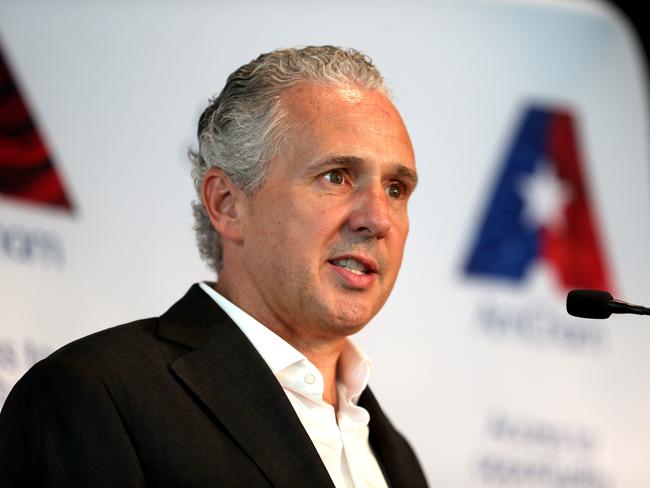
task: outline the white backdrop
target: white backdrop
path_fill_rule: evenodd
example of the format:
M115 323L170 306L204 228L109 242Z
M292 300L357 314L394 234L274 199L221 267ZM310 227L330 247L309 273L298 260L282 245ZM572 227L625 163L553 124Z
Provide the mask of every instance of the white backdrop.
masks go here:
M547 261L537 257L521 280L505 281L495 276L475 278L463 271L496 183L526 110L532 106L568 110L574 120L577 145L603 254L615 293L634 302L650 302L650 187L645 67L627 24L600 3L523 1L346 2L263 2L238 5L204 1L95 2L6 0L0 3L0 45L75 206L73 214L0 196L0 297L0 403L15 381L33 361L76 337L133 319L160 314L195 281L214 278L200 261L193 241L190 201L194 198L186 152L192 143L198 114L234 68L272 48L312 44L351 46L369 53L387 78L414 141L421 183L411 205L412 229L400 278L389 303L357 339L375 361L372 384L387 413L415 445L432 486L650 487L649 372L650 325L644 318L618 317L600 323L568 318L563 311L563 290ZM55 259L21 257L20 244L35 236L55 246ZM540 197L525 196L525 205L547 209L561 204L552 184L541 184Z

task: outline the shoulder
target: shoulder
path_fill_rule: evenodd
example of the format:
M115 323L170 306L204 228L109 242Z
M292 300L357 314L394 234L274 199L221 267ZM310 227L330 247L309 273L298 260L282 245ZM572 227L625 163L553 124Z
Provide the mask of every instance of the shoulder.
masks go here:
M33 366L26 376L42 376L49 371L80 369L87 374L98 373L103 370L108 371L127 362L131 363L135 360L142 359L160 349L160 340L156 338L157 318L148 318L109 328L89 335L73 341L57 350Z
M0 485L9 480L11 485L32 486L43 485L46 480L59 480L58 485L74 486L82 479L91 479L95 472L98 479L109 474L114 477L126 476L130 479L140 479L141 475L134 450L130 443L122 414L126 405L120 396L122 391L139 390L129 382L130 371L144 370L145 356L153 347L156 319L146 319L99 332L70 343L33 366L13 388L4 404L0 417ZM112 446L109 453L97 446Z
M62 347L32 367L16 385L13 390L23 391L37 384L51 384L60 389L72 384L94 381L105 385L116 393L123 392L130 386L146 391L169 382L169 366L180 357L205 343L217 329L216 325L224 321L223 313L198 286L194 284L186 294L159 317L146 318L100 331L74 341ZM18 394L12 391L7 401Z
M150 318L106 329L76 340L62 347L31 367L13 388L8 401L18 393L23 393L27 390L35 388L41 389L44 385L56 378L61 378L60 374L66 371L68 378L76 372L80 376L89 376L98 375L101 371L110 369L112 365L122 363L123 359L137 350L144 348L154 335L157 319Z
M135 381L147 381L141 376L146 372L151 377L161 370L166 370L168 365L188 349L157 337L158 318L147 318L100 331L74 341L64 346L34 365L15 385L6 401L5 406L18 402L40 403L43 398L51 399L60 396L73 397L82 391L88 392L99 387L110 389L120 385L126 385Z
M159 342L156 335L159 319L154 317L135 321L99 331L73 341L55 351L37 365L41 368L51 364L62 364L82 361L87 366L97 365L105 362L109 363L118 360L123 360L135 354L141 354L150 349L156 349Z

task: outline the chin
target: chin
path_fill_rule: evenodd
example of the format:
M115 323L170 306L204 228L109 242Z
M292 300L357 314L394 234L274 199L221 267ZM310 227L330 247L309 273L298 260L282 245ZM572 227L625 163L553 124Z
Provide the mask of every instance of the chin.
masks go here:
M385 300L383 293L379 293L375 290L362 292L337 290L336 293L318 297L312 295L311 306L307 305L303 310L310 310L310 321L318 326L321 331L328 331L332 334L349 336L363 329L381 308Z
M344 310L337 310L332 317L332 321L329 325L339 331L343 331L347 335L353 334L363 329L368 322L373 318L377 311L372 309L369 307L351 307Z

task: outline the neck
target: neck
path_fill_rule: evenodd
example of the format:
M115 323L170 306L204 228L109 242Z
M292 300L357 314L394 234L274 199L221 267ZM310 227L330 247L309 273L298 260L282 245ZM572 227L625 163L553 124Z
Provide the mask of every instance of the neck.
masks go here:
M322 347L314 348L309 350L301 349L294 344L291 344L306 356L308 360L314 364L318 369L323 377L324 385L323 400L334 407L335 412L338 411L338 402L337 387L336 383L338 362L345 343L345 337L333 345L332 343Z
M324 385L323 400L333 406L336 412L338 408L338 401L336 381L337 377L337 364L347 339L346 337L315 334L309 334L307 328L291 327L276 320L267 320L263 317L251 314L251 310L246 307L246 295L238 296L234 287L229 286L229 281L220 276L215 288L220 294L241 308L304 355L311 362L317 367L323 378Z
M323 394L323 400L334 407L335 412L338 411L338 404L337 387L336 383L338 362L346 342L347 338L343 337L331 338L307 338L300 334L295 333L291 328L276 328L263 324L268 328L281 337L304 355L312 363L317 367L323 378L324 387Z

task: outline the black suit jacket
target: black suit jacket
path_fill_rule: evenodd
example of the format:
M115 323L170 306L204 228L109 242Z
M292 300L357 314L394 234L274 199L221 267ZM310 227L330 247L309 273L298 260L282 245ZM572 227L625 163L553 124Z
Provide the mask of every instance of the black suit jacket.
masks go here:
M34 366L12 390L0 415L0 486L152 486L323 487L334 486L316 450L272 372L239 328L196 284L160 318L147 319L109 329L71 343ZM370 443L391 487L423 487L427 484L415 456L405 439L393 428L368 388L358 402L370 412Z

